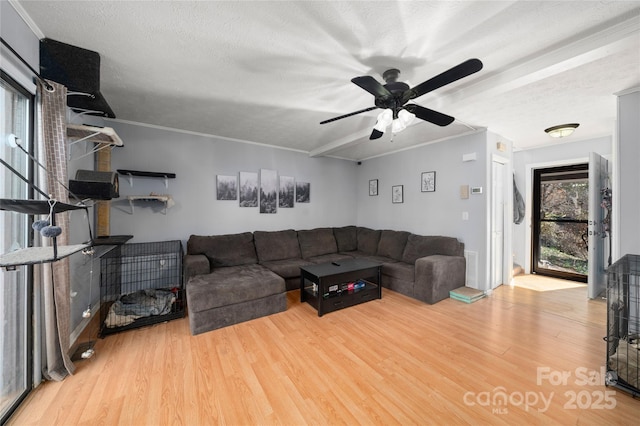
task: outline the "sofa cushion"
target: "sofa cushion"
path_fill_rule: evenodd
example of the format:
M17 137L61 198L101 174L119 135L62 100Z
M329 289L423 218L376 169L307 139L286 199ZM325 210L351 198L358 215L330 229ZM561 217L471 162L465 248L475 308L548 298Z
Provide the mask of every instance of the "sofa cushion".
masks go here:
M244 233L210 236L205 236L191 235L187 244L187 254L204 254L209 260L211 268L253 264L258 262L254 245L253 236L249 231Z
M415 278L415 269L414 265L402 262L396 262L394 263L386 263L382 265L381 270L381 275L392 277L400 280L405 281L413 282Z
M357 227L357 250L364 253L372 255L376 254L381 232L380 230L373 230L368 228L362 227Z
M200 312L223 306L236 304L262 298L276 294L285 292L285 280L261 265L255 264L216 269L212 273L205 275L198 275L190 279L187 285L189 312Z
M381 233L377 249L377 255L387 257L396 260L401 260L403 255L407 240L410 233L405 231L383 230Z
M382 264L391 263L395 263L399 261L384 256L372 255L357 251L352 252L346 253L354 258L367 260L373 262Z
M349 253L328 253L330 254L319 255L321 256L316 256L306 259L315 264L335 262L339 262L345 260L354 259Z
M344 226L346 227L334 228L333 230L334 236L336 240L338 252L345 252L357 250L357 228L354 226Z
M288 279L296 277L300 277L300 267L308 265L313 264L313 262L306 260L297 258L299 259L288 259L264 262L260 264L278 275L286 279Z
M411 234L408 237L406 246L402 257L402 261L411 264L415 263L416 259L427 256L438 255L463 256L464 252L463 246L456 238L440 236L422 236Z
M296 230L284 230L282 231L254 231L254 236L255 246L259 262L296 258L301 258L300 249Z
M302 230L298 231L298 240L302 257L306 259L316 256L333 253L337 253L337 246L335 237L331 228L318 228L310 230Z

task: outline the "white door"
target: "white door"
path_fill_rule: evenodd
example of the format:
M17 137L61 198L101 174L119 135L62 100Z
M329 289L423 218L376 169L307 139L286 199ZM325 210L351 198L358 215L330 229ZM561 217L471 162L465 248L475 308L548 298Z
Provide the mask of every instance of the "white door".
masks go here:
M505 208L504 187L506 165L497 161L492 161L492 198L491 231L491 265L492 269L491 276L491 288L493 289L503 284L504 254L504 224L505 216L504 212Z
M607 255L608 239L610 237L603 232L603 220L605 217L605 209L601 206L602 200L602 189L607 187L608 177L608 161L596 153L591 152L589 158L589 197L588 222L588 297L592 299L599 297L604 291L606 287L606 278L605 259Z

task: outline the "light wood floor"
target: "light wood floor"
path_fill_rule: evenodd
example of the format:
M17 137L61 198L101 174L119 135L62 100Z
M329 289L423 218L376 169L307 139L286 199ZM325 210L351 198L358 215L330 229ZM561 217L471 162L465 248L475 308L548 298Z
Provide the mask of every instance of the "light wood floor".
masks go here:
M78 372L61 383L47 382L35 389L10 421L15 425L122 425L381 424L595 424L636 424L640 415L640 401L618 390L604 386L591 374L593 385L582 384L587 373L599 372L605 361L606 303L587 300L584 287L541 291L515 286L501 286L490 296L470 305L449 299L431 306L384 289L383 298L320 317L309 305L300 303L298 291L289 292L286 312L196 336L190 336L187 318L114 335L98 341L93 359L77 362ZM546 377L556 378L567 373L566 383L554 383ZM499 405L499 395L507 396L506 404Z

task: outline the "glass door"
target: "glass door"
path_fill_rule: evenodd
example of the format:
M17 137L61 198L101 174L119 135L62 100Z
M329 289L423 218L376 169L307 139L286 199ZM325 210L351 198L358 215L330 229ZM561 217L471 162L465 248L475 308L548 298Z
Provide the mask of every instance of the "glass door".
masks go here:
M589 195L588 164L534 170L533 239L533 262L532 269L535 273L582 282L587 282L588 266L588 217Z
M31 389L32 381L32 334L30 326L32 296L31 285L31 267L21 266L12 270L0 269L0 423L4 424L7 418ZM18 172L28 178L30 171L28 156L14 145L17 138L25 149L29 150L31 141L33 97L19 86L3 72L0 76L0 111L2 118L0 122L0 158ZM2 254L28 246L30 224L28 215L8 211L0 210L0 250ZM30 195L29 186L0 162L0 198L8 199L28 199Z

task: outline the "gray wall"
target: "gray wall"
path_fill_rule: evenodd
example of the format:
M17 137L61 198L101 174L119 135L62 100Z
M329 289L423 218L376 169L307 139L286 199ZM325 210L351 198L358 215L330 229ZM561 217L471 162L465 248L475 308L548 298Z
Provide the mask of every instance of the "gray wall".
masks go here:
M551 167L563 164L574 164L579 161L588 162L589 152L595 152L610 160L612 151L612 142L610 137L596 139L561 143L540 148L514 152L514 169L516 184L524 199L529 215L531 211L532 196L531 187L532 176L530 172L532 168ZM526 267L528 262L527 257L527 237L531 231L531 217L527 216L521 224L513 224L513 261L521 266ZM609 161L610 174L613 166L613 162Z
M112 150L112 169L128 169L146 171L176 173L176 179L170 179L166 189L163 179L133 177L133 188L125 176L119 177L121 199L112 201L111 216L111 235L135 235L131 242L146 242L178 239L185 242L191 234L210 235L262 230L303 229L326 226L340 226L354 224L356 220L357 205L353 198L356 186L357 167L354 162L328 158L311 158L304 153L267 147L262 145L229 141L212 137L115 121L106 120L104 124L114 128L126 146ZM296 203L294 208L279 208L276 214L260 214L258 208L241 208L238 201L216 201L216 175L237 175L241 171L258 173L260 169L276 170L280 175L293 177L298 181L311 183L311 203ZM155 202L135 202L133 215L126 195L146 195L152 192L171 195L176 205L164 212L163 204Z
M420 235L442 235L455 237L465 243L465 250L478 252L478 288L487 289L487 237L488 191L486 186L489 156L488 139L494 140L494 136L484 131L365 161L358 167L357 188L354 199L358 207L357 225L380 229L406 230ZM436 192L421 192L421 172L436 171ZM481 195L470 195L468 199L460 199L460 185L468 185L472 187L484 187ZM396 185L404 185L404 204L393 204L391 200L391 188ZM368 187L370 179L379 179L378 196L369 196ZM462 162L462 156L471 153L476 153L476 161ZM463 212L467 212L469 220L462 220Z
M619 226L613 225L613 231L619 233L619 239L617 245L617 253L620 257L626 254L640 254L640 129L640 88L618 97L618 131L619 149L618 153L619 165L619 215L614 214L614 220L619 217ZM615 207L615 200L616 194L613 194ZM618 260L614 257L613 261Z
M479 288L486 288L487 263L487 200L489 196L487 185L488 140L495 141L495 135L482 132L366 161L359 165L350 161L327 158L309 158L307 154L246 143L239 143L213 137L106 119L105 125L113 127L126 145L112 150L112 169L126 169L175 173L177 177L168 181L169 188L165 188L163 179L133 177L133 188L126 176L120 176L120 199L111 202L111 235L135 235L131 242L147 242L177 239L185 243L190 234L209 235L261 230L304 229L325 226L359 225L379 229L398 229L425 235L446 235L456 237L465 243L466 249L479 253ZM296 203L293 209L278 209L277 214L260 214L257 208L240 208L237 201L217 201L215 187L216 175L237 175L241 170L258 172L261 168L277 170L280 175L292 176L297 180L311 183L311 203ZM176 204L165 212L163 204L154 202L135 202L132 214L126 195L144 195L152 192L171 195ZM420 192L420 175L426 171L436 171L436 192ZM460 185L480 186L484 188L483 194L460 199ZM404 202L396 205L391 202L392 185L404 185ZM368 196L369 179L379 179L379 196ZM462 155L476 152L476 161L462 162ZM462 220L462 212L469 213L469 220Z

